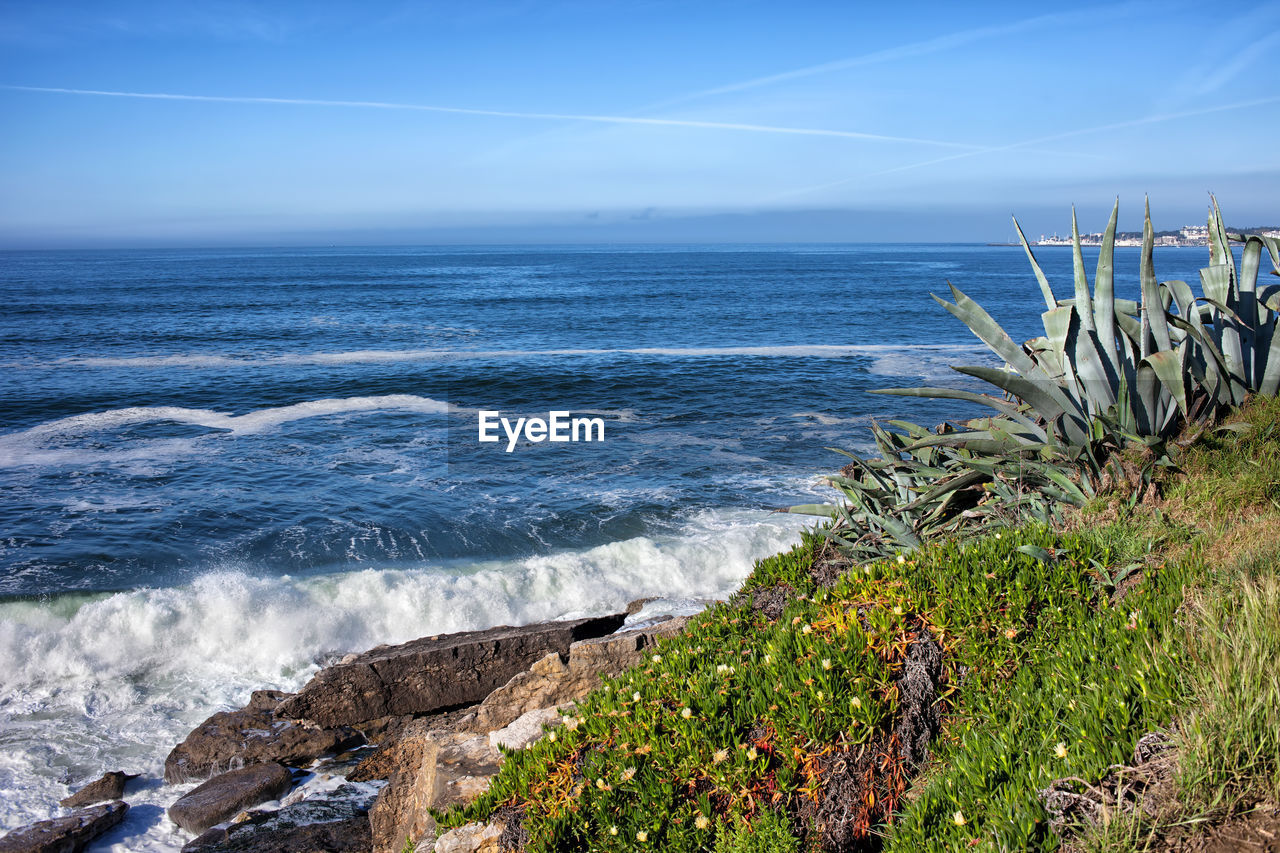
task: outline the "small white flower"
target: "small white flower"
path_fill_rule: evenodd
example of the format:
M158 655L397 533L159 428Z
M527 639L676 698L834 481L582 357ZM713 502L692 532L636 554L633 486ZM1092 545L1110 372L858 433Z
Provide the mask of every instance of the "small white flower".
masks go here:
M953 821L956 825L961 826L965 825L967 822L964 815L963 815L962 811L958 810L953 814Z
M862 704L860 698L854 695L851 700L851 705L855 708L861 708Z
M699 814L695 820L695 827L700 830L706 830L710 825L710 820L705 815Z
M637 833L636 838L637 841L642 843L647 842L648 838L648 832L642 830Z
M692 710L688 707L684 707L680 713L681 717L685 719L689 719L692 715Z
M994 537L997 541L998 540L1002 539L1002 534L997 532ZM963 817L958 811L956 815L960 815L962 819Z
M632 697L632 701L638 703L641 699L641 694L637 691L638 692L633 692Z
M719 664L716 668L717 673L722 674L727 673L731 667L725 664Z
M905 555L901 554L897 554L897 562L900 564L905 564L906 560Z
M807 623L802 626L801 630L802 634L808 634L812 632L812 628L810 624Z
M903 615L904 612L902 607L899 605L895 605L893 608L893 614L899 616Z
M1057 758L1064 759L1067 757L1068 753L1065 743L1059 742L1055 748L1055 754Z
M832 661L828 658L823 658L821 664L823 669L828 670L832 669Z
M662 657L659 653L652 656L652 662L657 663L662 663Z
M758 756L758 752L754 746L747 750L747 755L748 759L754 761Z
M609 834L612 836L617 836L619 831L617 825L611 825L609 829Z
M548 739L551 743L556 741L556 732L552 732L548 734Z

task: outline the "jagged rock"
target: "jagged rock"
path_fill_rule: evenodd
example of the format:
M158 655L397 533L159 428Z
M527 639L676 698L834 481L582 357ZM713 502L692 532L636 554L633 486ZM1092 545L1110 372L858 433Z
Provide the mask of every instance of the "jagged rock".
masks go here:
M444 809L454 804L468 802L486 789L490 780L501 766L502 754L490 744L487 734L474 734L419 727L408 728L397 745L395 753L401 763L375 801L369 815L375 853L400 853L407 838L417 843L436 830L429 812L429 808Z
M499 843L504 827L499 824L483 823L469 823L441 835L435 843L435 853L500 853L501 849Z
M516 674L502 686L492 691L475 711L475 718L468 726L474 731L492 731L509 725L525 713L578 700L599 685L602 677L616 676L641 660L645 651L661 637L674 635L682 631L689 619L683 617L670 619L644 629L626 631L572 643L566 655L551 653L533 663L527 671Z
M340 821L264 829L247 823L234 824L229 827L210 829L182 848L182 853L367 853L372 850L370 827L366 817L360 816Z
M184 829L197 835L243 810L263 802L282 797L292 787L292 774L282 765L272 762L248 766L216 776L183 796L168 809L170 819Z
M254 692L248 705L237 711L216 713L191 732L168 756L165 763L165 782L176 783L206 779L218 773L256 763L275 762L298 765L307 763L322 755L351 748L363 743L363 735L347 726L323 728L307 722L290 719L277 714L281 703L293 695L277 691L263 690Z
M401 645L378 647L350 661L325 668L297 694L283 702L277 710L278 716L309 720L326 727L354 725L388 716L422 714L477 702L549 653L567 654L573 642L614 632L624 621L625 613L609 616L520 627L507 627L419 639Z
M78 810L67 816L38 822L11 832L0 839L0 853L79 853L93 840L120 822L129 808L125 802L116 801Z
M129 774L118 771L109 771L98 779L86 785L75 793L61 800L60 806L72 808L89 805L103 801L118 800L122 798L125 785L129 780L137 778L138 774Z

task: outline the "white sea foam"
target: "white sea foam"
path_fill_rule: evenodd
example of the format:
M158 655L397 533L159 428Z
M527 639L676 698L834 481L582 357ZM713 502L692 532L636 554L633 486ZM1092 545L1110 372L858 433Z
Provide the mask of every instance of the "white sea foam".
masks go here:
M20 363L12 366L31 368L48 367L132 368L223 368L394 363L420 361L474 359L490 360L553 357L628 355L671 357L709 357L844 358L854 356L873 356L903 352L936 353L942 355L973 351L976 347L965 344L803 344L798 345L702 347L575 348L527 350L475 350L441 349L363 350L335 352L296 353L273 355L249 354L177 354L113 357L104 356L67 358L41 363Z
M399 394L381 396L323 399L257 410L237 415L212 410L169 406L130 407L71 416L43 423L22 431L0 435L0 468L34 465L61 465L97 461L117 463L189 456L196 452L197 444L193 439L147 439L99 450L65 446L65 442L105 431L144 424L166 422L198 426L220 433L240 436L262 433L296 420L362 412L398 410L432 414L451 411L447 403L416 395Z
M82 781L114 768L147 774L130 798L136 807L104 847L116 851L174 851L186 840L161 813L184 788L159 784L165 754L196 724L213 711L242 704L258 688L296 689L316 670L318 658L425 635L613 611L632 599L654 595L685 600L725 596L742 581L754 560L789 546L805 521L800 517L739 510L699 512L671 533L524 559L405 569L376 569L310 578L260 578L234 569L207 574L186 587L0 603L0 828L8 829L58 813L55 802L68 793L67 781Z

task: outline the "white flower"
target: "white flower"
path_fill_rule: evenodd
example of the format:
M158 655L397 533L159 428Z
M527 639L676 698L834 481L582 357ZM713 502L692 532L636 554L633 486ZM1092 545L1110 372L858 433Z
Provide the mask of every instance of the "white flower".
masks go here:
M722 749L713 754L713 764L717 764L722 763L728 759L729 755L729 751L726 749Z
M903 615L903 608L899 605L895 605L893 608L893 614L899 616Z
M808 634L812 632L812 628L810 624L807 623L802 626L801 630L802 634Z
M653 663L662 663L662 656L659 654L654 654L651 659Z
M851 700L851 705L855 708L861 708L862 704L860 698L854 695Z
M548 734L548 739L551 743L556 741L556 732L552 732Z
M1002 534L997 532L994 537L997 541L998 540L1002 539ZM960 815L959 811L956 815ZM963 817L961 814L961 818Z
M637 691L638 692L633 692L632 697L632 701L638 703L641 699L641 694Z
M695 820L695 827L700 830L706 830L710 825L710 820L705 815L699 814Z
M609 834L612 836L617 836L619 831L617 825L611 825L609 829Z
M748 759L754 761L758 756L758 752L754 746L747 750L747 755Z
M897 562L900 564L904 564L906 561L905 555L901 554L897 554Z
M636 768L632 767L629 767L624 769L622 773L622 781L629 781L635 776L636 772Z
M723 664L719 664L716 668L717 673L722 674L727 673L730 669L729 665Z
M648 832L642 830L637 833L636 838L637 841L642 843L647 842L648 838Z
M1065 743L1059 742L1055 748L1055 756L1060 759L1065 759L1068 754Z
M956 825L961 826L965 825L967 822L964 815L963 815L962 811L958 810L953 814L953 821Z
M683 707L680 713L681 717L685 719L689 719L692 715L692 710L688 707Z
M828 658L823 658L821 664L823 669L828 670L832 669L832 661Z

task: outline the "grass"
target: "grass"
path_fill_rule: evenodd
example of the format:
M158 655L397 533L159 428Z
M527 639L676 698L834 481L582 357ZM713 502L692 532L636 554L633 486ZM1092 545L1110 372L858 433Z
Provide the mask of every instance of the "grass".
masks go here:
M504 806L521 812L530 851L808 851L880 843L890 851L1053 850L1060 844L1036 793L1056 778L1097 781L1112 764L1126 763L1140 735L1178 723L1184 732L1178 790L1188 809L1174 819L1190 824L1212 809L1224 813L1280 794L1280 686L1273 663L1280 658L1280 584L1275 573L1280 525L1280 403L1268 399L1244 408L1234 419L1248 430L1206 433L1159 482L1166 499L1161 509L1095 504L1065 529L1027 523L974 539L934 542L906 555L856 566L827 588L817 585L826 541L810 534L794 550L760 561L740 595L697 616L683 635L665 640L640 666L605 684L579 704L570 722L526 751L510 754L488 791L471 805L438 816L444 827L485 819ZM905 701L899 681L914 650L931 641L943 652L935 702L946 716L927 765L917 767L898 740ZM1085 835L1080 849L1145 849L1160 827L1124 818Z

